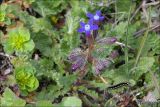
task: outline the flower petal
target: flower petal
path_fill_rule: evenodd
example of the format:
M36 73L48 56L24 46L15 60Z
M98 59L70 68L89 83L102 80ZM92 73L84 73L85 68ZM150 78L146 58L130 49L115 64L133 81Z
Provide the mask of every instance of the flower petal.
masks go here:
M88 22L88 23L91 27L93 24L93 19L90 19Z
M92 25L91 28L93 30L98 30L98 25Z
M72 71L75 71L79 66L77 64L73 64L72 67Z
M90 13L85 14L88 16L86 17L93 18L94 15Z
M99 16L101 16L101 11L99 10L95 12L97 13L96 14Z
M83 27L81 29L80 27L77 31L81 33L85 31Z
M85 23L84 22L80 22L80 24L83 28L85 25Z

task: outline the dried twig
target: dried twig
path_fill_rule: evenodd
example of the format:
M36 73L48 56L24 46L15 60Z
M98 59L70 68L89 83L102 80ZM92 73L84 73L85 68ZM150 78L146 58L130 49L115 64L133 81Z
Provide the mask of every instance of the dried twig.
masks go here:
M115 44L122 46L120 47L125 47L126 45L123 43L119 42L115 42ZM128 48L132 49L131 46L127 46Z
M99 77L102 81L103 83L108 84L108 83L100 74Z
M131 22L133 19L139 11L141 9L142 5L142 2L140 5L136 10L130 19Z
M150 3L144 4L147 6L156 5L160 4L160 1L155 2L157 1L155 1Z
M149 6L157 5L160 4L160 1L157 1L157 2L146 3L146 0L143 0L142 2L136 10L132 16L131 19L129 20L132 21L134 17L136 16L136 14L140 11L141 8L143 9L145 7L145 8ZM143 8L142 7L143 7Z
M134 33L133 36L138 37L142 35L147 29L148 28L143 28L145 29L142 29ZM155 29L160 28L160 23L159 25L151 26L149 29L149 31L151 31Z
M7 57L9 60L13 58L14 58L14 56L4 53L0 52L0 55L3 56Z

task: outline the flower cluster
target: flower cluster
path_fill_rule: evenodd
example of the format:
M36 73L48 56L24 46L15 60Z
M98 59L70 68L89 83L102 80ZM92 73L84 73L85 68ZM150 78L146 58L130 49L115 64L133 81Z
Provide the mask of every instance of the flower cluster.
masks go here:
M82 33L86 33L85 34L87 37L90 36L92 31L94 30L98 30L98 23L104 19L103 15L102 17L101 15L101 11L96 11L96 14L94 15L90 13L87 13L87 17L90 18L88 22L89 23L80 22L81 28L78 29L78 32Z

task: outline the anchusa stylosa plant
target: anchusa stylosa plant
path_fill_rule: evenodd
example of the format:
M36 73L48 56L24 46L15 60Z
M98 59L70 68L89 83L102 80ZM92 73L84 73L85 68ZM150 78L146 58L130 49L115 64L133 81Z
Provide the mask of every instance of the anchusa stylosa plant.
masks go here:
M102 70L109 67L112 63L114 58L118 55L116 51L112 51L112 49L108 48L109 47L105 45L110 45L115 43L118 40L114 37L106 37L102 38L98 37L98 31L100 28L101 23L104 19L105 18L101 15L101 11L97 10L95 14L87 13L87 18L88 16L89 20L87 23L83 22L80 22L80 26L82 26L77 30L79 33L83 33L85 34L85 38L87 42L86 45L87 45L87 49L84 50L80 48L77 48L72 51L69 56L69 60L71 61L72 65L72 71L78 71L84 72L86 71L88 66L87 65L91 64L94 72L97 75L99 75Z

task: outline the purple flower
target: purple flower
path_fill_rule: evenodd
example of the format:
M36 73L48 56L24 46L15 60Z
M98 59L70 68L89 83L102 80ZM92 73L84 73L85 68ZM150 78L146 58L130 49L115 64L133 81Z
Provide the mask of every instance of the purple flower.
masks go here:
M84 22L80 22L81 28L78 29L78 32L82 33L85 32L86 36L90 36L91 35L91 31L94 30L98 30L98 26L93 24L92 21L89 21L86 25Z
M69 54L68 59L72 62L76 61L78 57L79 58L81 56L82 52L80 48L76 48Z
M78 69L83 68L86 62L84 58L82 56L81 58L79 57L72 65L72 71L76 71Z
M119 55L118 51L115 50L114 52L113 50L109 56L110 58L114 59L118 57Z
M95 64L95 73L98 74L99 74L101 70L105 69L103 68L107 68L111 65L111 61L108 59L99 59L101 60L97 60Z
M87 13L87 17L91 18L89 19L97 23L103 20L104 18L105 17L101 16L101 11L99 10L95 12L97 13L94 15L90 13Z

